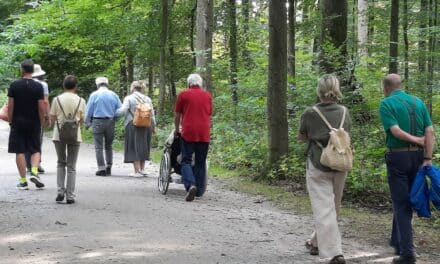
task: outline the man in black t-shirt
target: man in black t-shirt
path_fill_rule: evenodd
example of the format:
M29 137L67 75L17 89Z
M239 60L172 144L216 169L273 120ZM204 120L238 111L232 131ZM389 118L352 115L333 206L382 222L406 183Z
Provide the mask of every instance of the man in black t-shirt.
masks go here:
M20 175L20 181L17 187L21 189L28 189L26 177L26 165L24 153L28 152L32 154L31 161L32 165L30 181L34 183L38 189L45 187L38 174L38 168L41 150L41 141L40 143L41 128L44 123L45 106L43 88L41 84L32 79L33 68L34 64L31 60L24 60L21 65L21 72L22 78L13 82L8 91L8 115L11 127L10 131L8 153L16 153L16 160L18 171Z

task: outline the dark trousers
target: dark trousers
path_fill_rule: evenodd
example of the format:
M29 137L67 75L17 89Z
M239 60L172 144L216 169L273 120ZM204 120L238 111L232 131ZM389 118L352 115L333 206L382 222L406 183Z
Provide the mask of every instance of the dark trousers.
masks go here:
M206 188L206 161L209 147L209 143L195 142L197 143L187 142L182 139L181 142L182 163L181 161L182 169L181 167L182 178L186 191L193 185L197 187L197 191L196 196L202 196ZM192 165L193 157L194 153L194 168Z
M409 194L415 177L423 162L424 155L423 151L415 151L411 152L392 152L386 154L386 161L389 185L393 206L393 224L390 244L399 252L401 256L415 256L415 250L413 240L412 222L413 210L409 198Z

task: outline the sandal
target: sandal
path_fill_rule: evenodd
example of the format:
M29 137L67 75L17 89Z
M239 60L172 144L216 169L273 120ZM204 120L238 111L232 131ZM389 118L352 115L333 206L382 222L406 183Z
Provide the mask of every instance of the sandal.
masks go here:
M307 250L309 250L310 255L317 256L315 255L319 255L319 251L318 247L313 246L313 244L308 240L307 242L306 240L305 246Z
M338 255L334 257L330 260L329 264L345 264L346 262L343 255Z

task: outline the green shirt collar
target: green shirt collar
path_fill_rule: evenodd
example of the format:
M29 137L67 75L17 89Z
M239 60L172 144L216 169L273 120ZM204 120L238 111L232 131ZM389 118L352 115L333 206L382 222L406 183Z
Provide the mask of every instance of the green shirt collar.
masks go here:
M405 94L405 91L401 89L399 89L394 91L388 96L390 96L400 94Z

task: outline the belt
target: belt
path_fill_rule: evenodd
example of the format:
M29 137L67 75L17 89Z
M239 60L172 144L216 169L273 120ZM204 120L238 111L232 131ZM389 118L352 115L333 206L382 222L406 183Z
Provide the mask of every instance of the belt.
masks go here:
M394 148L387 148L387 152L411 152L421 151L425 150L421 147L417 146L408 146L410 147Z
M93 117L93 119L100 119L105 120L114 119L111 117Z

